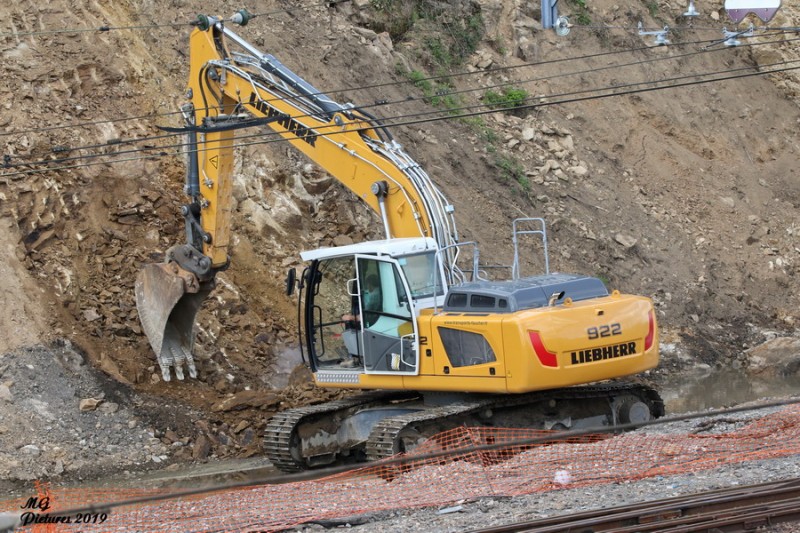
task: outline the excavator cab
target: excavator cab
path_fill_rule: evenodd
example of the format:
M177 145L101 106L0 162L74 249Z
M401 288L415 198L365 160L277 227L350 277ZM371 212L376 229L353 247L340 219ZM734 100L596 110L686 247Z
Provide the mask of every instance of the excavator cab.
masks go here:
M352 379L354 373L400 375L416 375L419 371L420 338L416 319L421 308L433 306L437 297L441 302L445 293L444 279L437 257L435 243L429 239L396 239L389 241L368 242L351 246L318 250L303 253L303 258L312 261L308 271L305 298L305 340L312 371L337 374L341 380Z

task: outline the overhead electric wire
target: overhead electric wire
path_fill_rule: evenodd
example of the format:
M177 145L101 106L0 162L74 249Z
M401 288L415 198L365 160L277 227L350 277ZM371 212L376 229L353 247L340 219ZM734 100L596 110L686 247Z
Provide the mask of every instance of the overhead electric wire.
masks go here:
M705 76L713 76L775 66L786 65L800 62L800 58L761 66L756 65L703 73L694 73L657 80L650 80L633 82L602 87L585 89L552 95L536 96L530 96L519 101L532 103L492 109L490 104L477 104L448 109L402 115L401 118L405 119L430 115L436 113L450 113L454 111L466 111L489 107L490 109L462 115L454 114L452 118L466 118L502 111L522 110L531 108L583 100L591 100L620 95L631 94L645 90L637 90L617 93L603 94L582 98L578 100L571 99L565 100L550 101L551 99L587 93L606 91L614 91L621 88L670 82ZM754 75L762 75L796 69L800 66L768 71L764 71L722 78L703 79L696 82L680 83L652 88L655 89L667 89L739 78ZM388 128L393 125L390 121L395 118L386 116L383 120ZM396 125L409 125L408 121ZM541 100L534 104L532 100Z
M569 29L590 30L621 30L635 32L639 30L638 25L618 25L620 26L605 25L583 24L569 23ZM667 26L669 32L673 31L719 31L719 27L694 26L690 24L680 25L668 25L650 27L649 26L641 28L644 31L663 31L664 26ZM566 15L568 19L570 15Z
M633 53L658 48L651 45L611 51L600 52L565 58L529 62L513 65L507 65L485 70L475 71L465 70L460 72L441 74L400 82L384 82L353 87L345 87L311 94L313 95L322 95L348 91L349 92L407 84L415 84L426 81L456 78L464 76L489 75L510 70L582 60L593 59L601 57ZM670 48L717 42L719 39L705 39L678 43L670 43Z
M406 85L413 85L425 81L491 74L521 68L590 59L606 56L618 55L652 49L651 45L622 50L610 51L571 57L504 66L481 71L463 71L447 74L436 75L412 80L386 82L350 87L350 86L311 93L309 96L318 96L344 92L355 92L378 88ZM181 113L180 111L172 111L161 114L153 114L131 117L83 122L55 126L51 126L6 132L0 132L0 136L17 135L77 127L89 126L106 123L111 123L173 115ZM712 39L683 43L676 43L671 46L682 46L712 42ZM282 99L276 98L265 100L268 102Z
M623 64L614 64L592 69L562 73L549 76L494 85L456 91L445 91L436 96L445 96L449 94L455 94L479 91L494 87L539 81L561 77L576 75L612 68L623 68L629 66L641 65L657 61L679 59L693 55L708 52L707 49L666 57L662 56ZM160 139L179 134L158 135L128 140L117 140L112 143L106 143L102 145L93 145L78 147L67 147L59 151L74 151L99 147L105 147L111 145L144 142ZM27 165L47 164L60 163L65 161L115 155L113 154L97 154L95 155L84 155L65 158L51 159L40 161L24 161L11 165L7 163L5 168ZM425 100L430 96L422 96L414 98L408 98L394 102L382 102L378 104L368 104L359 106L359 108L366 108L378 105L386 105L414 100ZM426 113L393 117L392 120L413 116L423 116L437 113L437 111ZM140 151L150 151L181 146L173 145L164 147L147 147ZM773 43L771 42L749 43L744 46L755 46ZM116 154L135 153L136 149L114 153ZM468 107L450 109L449 112L468 109ZM599 88L588 91L597 91L608 90L608 88ZM569 58L553 61L561 61L574 60L579 58ZM283 97L282 100L290 100L298 97ZM164 116L180 113L177 111L164 114ZM281 98L272 98L267 101L275 101ZM692 75L693 76L708 75L708 73ZM780 42L788 42L795 39L788 40L784 39ZM557 97L565 95L554 95L549 98ZM473 106L473 108L484 106ZM154 115L146 115L149 117Z
M154 29L168 27L193 26L197 24L197 20L188 22L158 23L137 25L121 26L117 26L103 25L95 27L73 28L67 28L55 30L44 30L17 32L10 32L0 33L0 38L11 37L22 37L59 34L98 33L121 30ZM321 3L316 3L289 8L284 8L260 13L248 14L252 18L288 12L300 11L310 9L316 7L320 7ZM347 0L338 0L330 3L337 4Z
M686 54L681 54L677 56L658 56L649 60L627 63L577 71L559 73L554 75L518 81L453 91L447 91L435 96L441 96L474 92L516 84L530 83L591 72L604 70L615 67L622 68L652 61L663 61L682 58L690 55L704 52L696 51ZM97 144L91 145L61 147L60 151L75 151L96 148L100 148L111 145L127 144L138 142L147 142L181 134L172 134L141 137L133 139L116 140L112 143ZM383 102L379 104L360 104L357 108L362 109L429 99L428 95L427 96L409 97L399 100ZM125 120L130 120L146 118L154 118L160 116L170 116L183 113L180 110L160 115L146 115L123 119L115 119L107 121L98 121L86 123L88 125ZM53 126L28 130L14 133L37 132L67 127L69 126ZM268 98L263 101L267 103L281 101L289 101L299 98L295 97L283 97ZM354 91L363 90L367 88L398 84L394 82L390 84L378 84L371 86L366 86L353 89ZM28 161L21 161L9 166L17 166L36 163ZM337 91L320 91L314 95L329 94ZM293 118L302 118L310 116L305 114ZM211 108L210 106L199 110L206 110ZM0 133L0 135L10 135L10 133ZM70 158L63 158L62 161ZM564 61L575 59L571 58Z
M482 71L471 72L467 71L426 77L415 80L410 80L399 82L386 82L355 87L347 87L325 91L321 91L316 94L327 94L344 91L357 91L396 85L473 75L490 74L507 70L584 59L634 52L652 48L650 45L618 51L603 52L570 58L566 58L525 63L517 65L510 65ZM130 29L181 26L185 25L189 26L195 25L196 21L192 22L113 27L105 26L94 28L82 28L55 30L45 30L37 32L22 32L0 33L0 37L32 35L42 33L71 33L93 31L106 31L122 29ZM0 133L3 136L89 125L147 118L143 116L108 120L31 129ZM310 9L320 4L310 5L291 8L285 8L249 15L254 18L262 16ZM795 32L800 31L799 27L774 27L753 28L765 32ZM574 25L572 27L590 28L623 29L627 31L632 31L633 27L621 26L606 26ZM671 44L672 47L699 44L705 42L717 43L726 41L717 39ZM342 3L350 0L338 0L333 3ZM178 112L170 112L162 115L167 116ZM708 29L696 27L692 29Z
M395 127L434 122L444 120L453 120L478 116L506 111L514 111L604 98L683 87L708 83L772 74L800 69L800 66L741 74L711 79L686 82L654 87L649 87L582 97L556 100L551 99L586 93L592 93L602 91L614 91L621 87L661 83L689 78L695 78L706 75L717 75L751 69L777 66L800 62L799 60L783 61L768 65L745 67L707 73L698 73L661 80L644 81L598 88L593 88L546 96L536 96L527 98L523 101L537 100L541 101L519 106L512 106L501 108L493 108L488 104L461 107L454 110L466 110L478 108L483 110L459 114L450 114L451 110L435 110L426 112L400 115L396 117L381 117L381 123L387 127ZM235 147L286 141L281 138L264 141L236 144ZM412 120L404 120L409 118L420 117L426 117L437 114L442 116ZM372 126L350 130L357 131L372 129ZM320 129L337 127L334 124ZM401 122L390 122L398 119L405 119ZM278 135L278 132L268 132L273 135ZM322 137L330 134L322 133Z
M74 516L78 513L94 513L103 512L115 508L146 504L244 488L252 488L260 486L292 483L366 469L373 467L390 467L456 456L546 444L554 445L554 441L559 441L599 434L618 433L648 427L658 426L703 418L720 417L744 412L788 406L800 404L800 399L793 398L785 400L722 409L711 412L690 413L640 422L605 426L600 426L576 430L558 431L548 435L467 447L456 450L442 450L416 455L404 455L372 463L340 466L309 471L299 474L287 474L244 481L154 495L113 502L93 504L59 511L59 515Z
M544 96L528 97L527 101L538 100L526 105L496 109L483 109L490 107L486 104L467 106L446 111L438 110L383 118L384 124L388 127L417 124L450 119L467 118L507 110L523 109L589 100L642 92L720 81L793 70L800 67L791 67L722 78L715 78L684 83L624 91L620 92L617 89L648 84L661 84L678 80L738 72L758 67L752 66L713 72L689 74L677 77L596 88ZM140 152L163 151L172 148L179 148L188 146L184 143L172 145L145 148L111 153L76 156L69 159L93 159L103 157L114 157L118 154L128 154ZM116 161L102 161L95 163L88 163L79 165L52 167L0 174L0 178L21 173L27 174L52 170L72 169L97 164L111 164ZM237 143L233 147L240 147L277 142L284 142L284 137L249 142ZM238 137L241 139L270 136L275 138L280 132L267 132ZM47 165L60 160L44 160L35 162L19 163L14 166ZM588 93L596 93L603 91L618 91L577 98L564 99L564 97ZM796 60L765 65L760 68L779 66L797 62ZM465 111L478 108L485 110L453 115L452 111ZM451 113L445 116L434 116L430 118L417 118L446 113ZM179 155L183 152L172 154L164 152L160 155ZM149 159L157 156L149 155L141 159ZM127 158L120 161L134 160L137 158ZM409 118L416 118L416 120L404 120ZM325 132L319 136L326 136Z
M435 96L443 96L468 93L512 85L518 85L543 81L559 78L592 73L615 68L623 68L648 64L660 61L668 61L682 59L692 56L711 52L728 50L725 48L718 48L713 50L702 49L672 56L659 56L627 63L613 64L576 71L564 72L551 75L473 88L440 92ZM182 135L179 133L165 134L128 139L116 140L112 142L74 147L60 147L59 152L71 152L127 144L143 143ZM28 165L64 163L68 161L84 159L88 157L100 157L113 154L97 154L95 155L80 155L36 161L24 160L11 164L7 164L5 168L18 167ZM431 96L422 96L373 104L358 105L359 110L373 107L419 100L428 100ZM141 151L148 151L172 148L178 148L185 145L178 144L156 147L145 147ZM748 43L742 46L756 46L773 44L777 41L770 41L759 43ZM264 101L270 102L282 100L286 101L297 97L287 97L285 98L271 98ZM397 119L420 116L416 115L400 115L392 118ZM704 73L683 76L687 77L711 75L716 73ZM793 39L783 39L779 42L788 42L800 40L799 36ZM136 150L114 152L120 154L136 153ZM469 109L464 107L451 109L447 112ZM239 139L261 136L260 134L249 136L240 136ZM551 95L550 98L574 94L567 93L558 95ZM303 118L309 115L301 115L293 118ZM598 88L597 91L608 90L608 88ZM173 115L182 112L176 111L167 115ZM724 72L731 72L743 69L734 69ZM438 111L424 113L431 114ZM669 81L665 79L658 82ZM151 117L151 114L143 117ZM484 105L473 107L483 107Z
M692 24L678 25L671 25L667 24L663 26L642 27L642 31L662 31L665 26L668 32L674 31L720 31L720 27L702 26L696 26ZM615 29L634 32L640 31L638 25L622 25L616 26L610 25L576 24L570 23L570 29L603 29L608 30ZM767 24L760 26L753 25L752 30L760 32L796 32L800 31L800 27L796 26L771 26ZM742 30L741 25L744 21L736 22L731 21L735 31ZM748 31L752 28L748 27L742 31ZM570 14L565 16L569 18Z
M608 56L620 55L653 49L653 46L642 46L621 50L617 50L556 59L530 62L514 65L507 65L479 71L472 71L466 70L458 72L425 77L414 80L408 80L385 82L356 86L348 86L311 93L310 96L316 96L344 92L355 92L378 88L405 85L413 85L425 81L431 81L469 76L489 75L510 70L598 58ZM140 116L75 123L64 125L52 126L7 132L0 132L0 136L24 134L75 127L80 127L105 123L112 123L153 117L168 116L180 113L180 111L174 111L161 114L153 114ZM671 44L670 47L679 47L697 44L712 43L719 40L706 40L693 41Z
M177 148L188 146L188 143L179 143L179 144L145 147L138 148L130 150L121 150L109 153L99 153L78 155L62 157L51 159L44 159L37 161L28 161L24 160L6 164L4 168L16 167L39 164L43 162L46 164L60 164L65 162L83 159L123 154L142 152L162 149ZM58 150L58 152L73 152L90 149L112 147L127 144L132 144L183 136L183 133L178 132L124 140L120 140L113 142L77 147L68 147ZM4 166L0 164L0 169Z
M84 127L102 124L106 124L129 121L164 117L181 114L181 111L171 111L162 113L153 113L137 116L111 119L95 120L83 122L59 125L55 126L47 126L7 132L0 132L0 137L14 135L19 135L44 132L62 129Z
M61 34L98 33L120 30L151 29L166 27L171 27L188 26L193 23L175 23L153 24L142 25L120 26L110 26L106 25L88 28L78 28L55 30L43 30L24 32L16 32L0 33L0 38L7 37L23 37L44 35Z
M669 61L687 58L696 55L719 51L725 51L730 48L703 49L670 56L658 56L647 59L618 64L610 64L599 67L594 67L577 71L563 72L541 77L510 81L473 88L454 90L444 90L434 95L436 97L468 93L503 87L523 85L565 77L576 76L618 68L641 66L661 61ZM359 105L358 109L374 107L378 105L389 105L418 100L429 100L432 96L417 97L385 102L378 104ZM748 43L740 46L755 46L788 42L800 40L800 36L793 39L786 39L778 41L772 41L761 43ZM758 68L757 66L743 68Z
M378 88L405 85L415 85L422 82L471 76L489 75L510 70L576 61L625 54L654 49L655 47L647 45L623 50L617 50L549 60L530 62L514 65L508 65L480 71L472 71L466 70L458 72L431 76L409 80L376 83L352 87L349 86L312 93L308 96L317 96L345 92L355 92ZM0 132L0 136L18 135L101 124L170 116L182 113L179 111L172 111L163 113L83 122L54 126L41 127L7 132ZM672 43L670 47L680 47L706 43L713 44L725 41L718 39L707 39L678 43ZM774 41L760 43L748 43L739 46L753 46L776 43ZM286 9L258 14L252 16L259 16L282 12ZM800 31L798 28L784 29L784 33ZM280 98L264 100L267 102L281 100ZM370 107L377 104L369 104L358 107ZM340 0L336 3L346 2L351 0ZM790 39L782 42L790 42Z
M414 125L439 121L475 117L505 111L513 111L600 99L611 97L670 89L784 72L800 69L800 66L760 71L708 79L618 91L619 87L626 87L649 84L662 84L666 82L690 78L695 78L706 75L711 76L755 68L765 68L799 62L800 60L792 60L766 65L740 68L708 73L698 73L662 80L646 81L570 92L547 96L532 97L526 100L538 99L538 102L504 108L491 108L486 104L475 106L466 106L459 109L489 108L460 114L452 114L448 111L437 110L429 112L403 115L382 119L384 127L392 127ZM110 161L104 161L59 167L47 167L0 174L0 178L23 174L27 174L61 170L66 170L103 164L107 164L172 155L180 155L184 152L178 151L173 154L162 151L170 146L134 150L125 153L161 150L161 154ZM282 137L265 140L233 144L234 148L287 141ZM246 138L270 136L278 136L282 132L266 132L243 137ZM601 91L615 91L606 93L573 98L563 98L589 92L594 93ZM112 157L116 154L95 154L81 157L86 158ZM430 117L394 122L390 121L412 117ZM360 131L374 128L370 127L358 128L349 131ZM38 163L27 163L27 165L48 164L48 160ZM318 136L325 136L337 133L319 133ZM186 143L172 146L173 147L185 147ZM429 116L443 113L449 113L443 116ZM317 129L332 128L336 126L325 126Z
M308 96L327 95L342 92L354 92L371 89L409 84L415 85L425 81L444 80L466 76L490 75L510 70L583 60L594 59L601 57L625 54L660 48L650 45L613 51L600 52L578 56L530 62L513 65L502 66L489 69L476 71L464 70L459 72L440 74L409 80L404 80L400 82L384 82L353 87L345 87L312 93ZM669 44L669 48L715 43L720 39L704 39L702 40ZM776 43L771 41L766 43L748 43L747 46Z
M606 56L617 55L652 49L652 45L628 49L597 53L578 56L498 67L481 71L463 71L447 74L436 75L417 79L377 83L352 87L350 86L311 93L308 96L321 96L344 92L356 92L378 88L406 85L415 85L421 82L426 81L472 76L486 75L515 69L589 59ZM150 118L164 117L182 113L179 111L172 111L159 114L151 114L132 117L89 121L62 125L32 128L7 132L0 132L0 136L17 135L62 129L128 121ZM700 44L714 41L708 40L676 44L671 46L682 46L692 44ZM285 98L273 98L264 100L268 103L274 101L285 100Z

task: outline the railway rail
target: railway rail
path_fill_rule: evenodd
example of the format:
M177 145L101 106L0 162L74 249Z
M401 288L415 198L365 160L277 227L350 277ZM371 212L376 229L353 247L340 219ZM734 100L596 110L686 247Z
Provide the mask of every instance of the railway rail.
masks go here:
M784 523L800 522L800 478L718 490L714 491L555 517L515 523L475 530L471 533L487 533L530 532L542 533L570 531L584 533L614 532L619 533L642 533L655 532L666 533L756 531L769 531L769 527Z

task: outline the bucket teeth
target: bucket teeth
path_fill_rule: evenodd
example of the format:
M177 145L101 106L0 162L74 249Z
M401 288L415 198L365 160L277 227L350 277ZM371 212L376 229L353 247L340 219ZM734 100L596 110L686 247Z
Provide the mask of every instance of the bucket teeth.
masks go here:
M210 286L201 286L195 276L173 263L146 265L137 277L135 288L137 307L142 327L157 357L164 381L171 381L170 368L174 367L177 380L184 380L184 364L191 378L197 378L197 372L192 352L195 335L195 317L205 299L211 290Z
M170 367L174 367L175 373L178 380L184 380L183 366L185 362L190 378L197 378L197 373L194 358L191 351L187 350L181 345L174 345L162 347L162 354L158 359L164 381L170 381Z

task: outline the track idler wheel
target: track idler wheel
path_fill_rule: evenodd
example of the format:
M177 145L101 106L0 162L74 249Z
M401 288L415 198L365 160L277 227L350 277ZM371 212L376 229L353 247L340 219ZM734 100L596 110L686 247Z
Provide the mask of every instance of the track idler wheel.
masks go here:
M636 424L651 421L653 417L650 406L645 402L639 398L634 396L628 396L619 401L616 406L616 416L618 424Z

